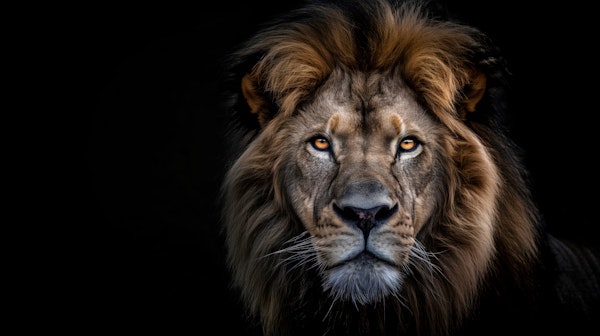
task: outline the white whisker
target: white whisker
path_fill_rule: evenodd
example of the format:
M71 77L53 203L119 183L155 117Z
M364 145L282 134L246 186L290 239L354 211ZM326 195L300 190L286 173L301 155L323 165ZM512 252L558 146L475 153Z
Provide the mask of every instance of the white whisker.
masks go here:
M317 259L315 249L311 241L311 237L306 230L298 235L291 238L281 245L285 247L267 254L261 257L261 258L275 257L273 256L288 254L287 256L280 258L276 265L278 267L286 264L292 266L286 271L289 272L300 267L308 265L307 269L311 269L317 267Z

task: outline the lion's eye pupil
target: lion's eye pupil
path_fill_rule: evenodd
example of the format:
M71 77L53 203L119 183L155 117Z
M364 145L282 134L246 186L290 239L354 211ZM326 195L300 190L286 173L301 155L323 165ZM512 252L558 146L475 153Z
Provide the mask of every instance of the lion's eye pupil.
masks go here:
M318 137L319 138L314 138L311 143L314 148L321 151L328 150L330 146L329 142L327 139Z

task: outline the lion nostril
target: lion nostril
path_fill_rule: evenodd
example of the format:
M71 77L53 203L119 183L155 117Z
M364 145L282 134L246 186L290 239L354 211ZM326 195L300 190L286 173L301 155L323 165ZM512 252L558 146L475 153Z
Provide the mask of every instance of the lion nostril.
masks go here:
M380 207L378 211L376 212L374 217L376 222L383 222L390 218L396 211L397 213L398 206L397 204L392 207L393 208L387 208L389 207L385 206Z

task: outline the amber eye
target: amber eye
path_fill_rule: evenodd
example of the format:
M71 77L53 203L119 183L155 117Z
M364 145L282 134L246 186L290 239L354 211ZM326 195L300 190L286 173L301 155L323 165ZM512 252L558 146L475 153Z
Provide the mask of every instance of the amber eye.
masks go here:
M318 136L320 137L315 137L310 140L310 142L313 148L320 151L326 151L330 149L330 143L326 138L322 137Z
M398 153L404 153L411 152L418 148L419 144L419 143L415 138L411 137L407 137L407 138L402 139L399 144Z

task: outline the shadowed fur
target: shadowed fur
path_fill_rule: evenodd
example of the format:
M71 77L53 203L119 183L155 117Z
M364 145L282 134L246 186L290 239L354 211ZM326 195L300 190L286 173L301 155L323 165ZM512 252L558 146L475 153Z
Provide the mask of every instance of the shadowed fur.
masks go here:
M590 267L581 276L587 279L582 290L591 294L573 300L565 307L557 289L556 271L565 268L554 256L580 252L555 252L565 245L545 235L527 185L527 178L514 144L508 138L503 125L505 65L485 35L471 27L439 19L417 2L349 1L336 3L314 2L266 26L231 56L227 110L234 113L227 137L230 159L222 190L223 222L233 282L252 318L257 318L265 335L448 335L458 332L479 334L483 330L514 332L515 323L528 322L515 333L535 332L549 315L586 323L597 307L599 262L594 256L589 257ZM565 327L570 322L548 322L548 330ZM570 258L569 266L583 258Z

